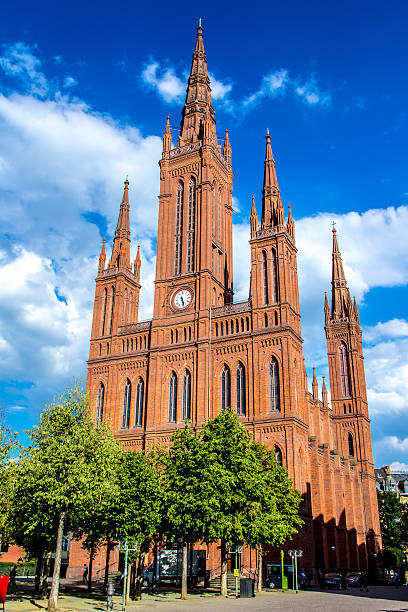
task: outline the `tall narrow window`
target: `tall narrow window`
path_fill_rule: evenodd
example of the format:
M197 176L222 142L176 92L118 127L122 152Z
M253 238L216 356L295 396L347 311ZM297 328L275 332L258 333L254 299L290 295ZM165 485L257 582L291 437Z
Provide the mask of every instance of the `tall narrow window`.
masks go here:
M231 399L231 380L230 371L229 367L225 364L223 368L221 377L222 379L222 387L221 408L223 409L230 408L231 404L230 397Z
M135 427L142 427L143 412L144 400L144 382L142 378L139 378L136 389L135 415Z
M190 371L186 370L183 377L183 399L182 403L183 413L183 420L191 419L191 376Z
M218 202L219 218L218 223L219 221L219 242L222 243L223 235L223 224L222 197L222 193L221 189L219 189L218 196Z
M124 325L127 323L128 303L128 292L127 287L124 292L123 307L122 321L122 325Z
M123 400L123 405L122 424L122 428L129 428L130 418L131 395L131 382L127 379L124 391Z
M170 379L169 388L169 411L168 418L169 422L176 422L177 402L177 377L175 373L176 372L172 372Z
M239 362L236 374L236 399L237 415L246 415L246 406L245 373L245 369L242 363Z
M176 276L181 274L182 241L183 210L184 186L182 182L179 182L177 189L176 202L176 216L175 239L175 252L174 273Z
M96 420L97 424L102 423L103 419L104 403L104 397L105 391L103 383L101 382L98 389L97 402L97 409Z
M101 336L103 336L105 331L106 310L107 308L107 289L106 287L104 288L103 297L102 317L101 326Z
M196 195L196 183L194 178L192 177L189 182L188 193L188 214L187 237L187 272L194 272L194 261L195 239L195 217Z
M263 295L264 303L268 305L269 299L268 275L267 255L265 251L262 251L262 268L263 290Z
M111 299L110 318L109 326L109 330L108 334L111 335L112 331L112 326L114 309L115 293L115 289L112 285Z
M279 446L275 445L274 449L275 459L278 464L282 466L283 464L283 458L281 448L280 450Z
M271 411L280 411L280 401L279 378L279 370L278 363L275 357L272 357L270 364L269 373L270 402L270 407Z
M272 303L276 303L279 299L277 271L277 260L276 251L272 248L271 269L271 280L272 278L271 297Z
M354 442L353 437L351 433L349 433L348 436L348 449L349 455L354 457Z
M341 389L343 397L350 397L350 387L349 374L348 361L347 350L346 345L342 342L339 346L339 355L340 375Z

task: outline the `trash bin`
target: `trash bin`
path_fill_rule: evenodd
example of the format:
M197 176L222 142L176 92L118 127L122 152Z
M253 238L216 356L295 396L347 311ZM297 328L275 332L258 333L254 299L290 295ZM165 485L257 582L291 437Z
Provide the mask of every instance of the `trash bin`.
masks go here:
M255 596L254 587L254 580L250 578L241 578L240 581L240 597L243 598L250 598Z

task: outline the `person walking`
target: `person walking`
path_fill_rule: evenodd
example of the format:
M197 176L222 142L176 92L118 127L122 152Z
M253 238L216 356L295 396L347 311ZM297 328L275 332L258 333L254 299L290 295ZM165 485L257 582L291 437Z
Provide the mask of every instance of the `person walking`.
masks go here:
M16 568L17 567L13 566L9 574L9 582L10 586L15 586L16 584Z
M368 592L368 587L367 574L364 572L362 572L360 580L360 591L366 590L364 591Z
M84 563L83 570L83 583L85 584L87 583L88 573L88 566L85 564Z

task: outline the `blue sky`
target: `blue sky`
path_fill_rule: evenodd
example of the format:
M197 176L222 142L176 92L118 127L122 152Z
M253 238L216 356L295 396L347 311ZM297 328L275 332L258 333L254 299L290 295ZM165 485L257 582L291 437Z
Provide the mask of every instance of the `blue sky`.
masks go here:
M133 247L140 241L142 253L141 319L151 316L157 215L158 165L166 115L178 127L198 19L201 15L219 136L229 128L235 176L234 191L235 284L236 300L247 297L249 276L248 215L253 192L260 211L265 131L269 127L284 205L291 203L296 225L305 356L309 372L316 365L319 376L327 374L322 309L323 292L330 289L331 220L336 219L349 287L359 300L365 343L365 361L376 465L396 462L408 466L408 331L406 308L408 293L408 247L406 237L408 217L407 136L408 53L407 42L408 4L402 2L284 3L205 3L199 13L188 3L144 5L127 2L112 4L20 2L3 7L0 28L0 321L0 403L12 428L21 431L35 423L42 406L76 377L85 375L95 275L102 234L112 239L124 177L129 173L131 192Z

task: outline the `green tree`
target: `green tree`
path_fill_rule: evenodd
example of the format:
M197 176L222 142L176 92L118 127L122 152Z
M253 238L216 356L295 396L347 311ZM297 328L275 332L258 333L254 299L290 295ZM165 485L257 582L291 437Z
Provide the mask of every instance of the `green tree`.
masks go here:
M139 452L129 451L122 454L118 472L118 483L119 491L115 511L115 535L121 540L134 545L137 541L138 555L138 574L136 580L135 598L140 599L143 574L143 562L145 555L149 550L153 538L160 530L160 526L162 521L163 491L162 481L154 464L154 456L150 454L145 455Z
M223 411L214 419L205 424L202 431L202 439L205 445L206 463L209 467L210 475L213 514L211 536L221 540L221 595L227 595L227 545L235 547L246 542L259 547L262 543L279 544L295 533L301 522L298 515L300 495L293 487L285 469L277 465L273 454L262 445L253 441L250 434L243 425L239 423L237 415L228 409Z
M95 508L105 497L110 495L112 486L109 470L104 462L104 453L107 445L113 447L116 443L106 429L96 427L90 416L88 398L78 386L69 389L42 413L39 424L27 433L32 443L23 451L15 473L15 483L12 502L12 515L15 514L14 523L17 535L17 517L22 518L28 533L32 535L33 540L21 539L27 546L34 545L37 553L37 542L42 541L43 550L55 550L55 559L52 583L48 604L48 610L57 609L61 561L61 550L64 531L79 529L84 522L84 517L89 516L90 508ZM18 493L25 487L31 492L31 501L26 496L20 504Z
M401 503L396 493L389 491L381 492L377 490L377 495L381 532L384 549L393 548L401 548L402 543L401 539L401 521L403 517L403 513Z
M11 432L6 423L4 411L0 408L0 551L2 541L9 539L8 528L8 516L10 505L10 486L11 482L10 471L11 452L17 448L17 435Z

